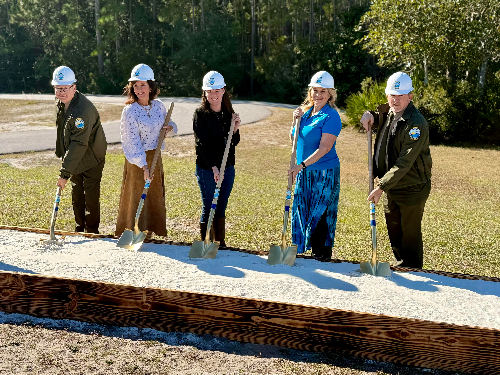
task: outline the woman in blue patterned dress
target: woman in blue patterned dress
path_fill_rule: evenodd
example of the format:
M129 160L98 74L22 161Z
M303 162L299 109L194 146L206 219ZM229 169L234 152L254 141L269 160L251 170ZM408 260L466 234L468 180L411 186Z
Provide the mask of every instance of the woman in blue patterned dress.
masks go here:
M315 258L322 261L327 261L331 259L334 242L336 225L340 183L340 165L335 146L336 140L340 133L342 126L339 114L334 107L336 96L333 77L327 71L319 71L312 76L306 99L293 113L294 118L301 118L297 148L296 164L289 171L293 178L297 178L292 209L292 242L298 246L298 254L312 248L312 253ZM294 131L292 127L291 136L293 137Z

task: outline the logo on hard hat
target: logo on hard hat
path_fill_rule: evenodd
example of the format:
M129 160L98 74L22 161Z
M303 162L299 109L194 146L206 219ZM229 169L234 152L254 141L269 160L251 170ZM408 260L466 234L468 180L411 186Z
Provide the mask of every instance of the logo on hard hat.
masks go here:
M140 74L140 70L138 68L136 72L135 71L135 75L137 78Z
M317 80L316 83L322 83L322 78L324 77L320 76Z
M64 75L61 71L57 76L58 80L62 80L64 79Z
M397 90L399 90L400 86L400 81L396 81L394 84L394 88Z
M418 139L420 136L420 129L418 127L414 127L409 131L409 135L412 140L418 140Z
M214 85L215 81L215 77L211 77L209 80L209 84L212 85Z

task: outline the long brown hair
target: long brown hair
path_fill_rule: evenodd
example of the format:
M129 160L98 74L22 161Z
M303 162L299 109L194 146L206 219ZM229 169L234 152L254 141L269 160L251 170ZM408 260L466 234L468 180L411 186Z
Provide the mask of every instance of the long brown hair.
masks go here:
M227 112L232 114L234 112L230 98L231 97L226 88L222 98L222 109ZM205 92L203 89L202 93L202 97L201 106L204 110L209 111L210 109L210 105L206 97Z
M312 97L312 94L314 87L309 87L306 98L305 99L301 105L301 107L303 111L304 112L308 111L314 104ZM335 102L337 97L337 93L335 89L333 88L327 88L330 97L327 102L332 108L335 108Z
M138 101L138 98L133 89L133 85L138 81L131 81L124 87L123 91L123 95L126 95L127 97L125 104L131 104ZM150 88L149 98L149 102L148 104L159 95L160 91L158 85L155 81L149 80L147 82Z

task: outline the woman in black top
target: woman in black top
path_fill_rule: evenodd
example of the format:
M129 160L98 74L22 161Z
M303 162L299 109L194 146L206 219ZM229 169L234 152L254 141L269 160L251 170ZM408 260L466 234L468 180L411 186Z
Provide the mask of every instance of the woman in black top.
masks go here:
M239 143L240 137L238 129L240 122L239 114L234 113L229 96L225 89L224 77L216 71L210 71L204 76L202 88L203 90L201 106L195 110L193 121L193 127L196 145L196 174L202 198L202 209L200 221L200 229L201 239L204 240L206 232L208 219L216 184L219 178L222 160L232 119L234 118L235 125L223 180L220 190L214 217L212 239L220 242L219 248L225 248L225 212L234 181L235 175L235 146Z

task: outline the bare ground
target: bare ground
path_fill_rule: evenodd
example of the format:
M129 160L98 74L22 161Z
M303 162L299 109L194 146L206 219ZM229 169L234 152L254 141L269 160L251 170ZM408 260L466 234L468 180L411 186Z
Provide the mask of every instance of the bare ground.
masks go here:
M356 375L379 374L409 375L414 374L446 374L442 372L406 367L347 357L333 353L327 354L299 351L270 346L239 343L213 337L177 333L163 334L156 331L118 328L84 324L75 330L51 328L26 323L20 325L0 324L0 374L130 374L299 374L303 375L322 374Z

